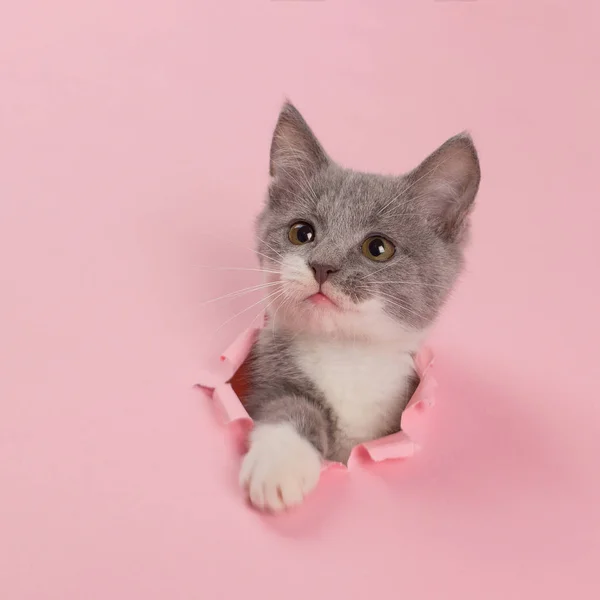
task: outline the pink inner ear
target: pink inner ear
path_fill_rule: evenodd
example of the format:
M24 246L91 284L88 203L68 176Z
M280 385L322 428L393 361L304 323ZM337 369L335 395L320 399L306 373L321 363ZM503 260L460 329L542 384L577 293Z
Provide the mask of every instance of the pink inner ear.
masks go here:
M408 175L407 188L410 192L413 202L419 202L424 210L430 217L440 233L451 239L459 239L463 224L477 193L480 179L480 168L476 150L469 135L463 133L448 140L427 158L414 170Z
M295 185L298 178L306 177L323 167L328 161L327 156L316 137L300 113L288 100L282 108L275 129L272 140L270 154L270 176L283 180L289 178ZM293 173L290 178L290 170Z

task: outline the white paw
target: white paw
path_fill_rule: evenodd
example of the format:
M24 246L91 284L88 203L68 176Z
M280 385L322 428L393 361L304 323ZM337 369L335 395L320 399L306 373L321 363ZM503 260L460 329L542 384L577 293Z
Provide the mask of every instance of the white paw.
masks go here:
M250 449L243 460L240 475L240 485L247 489L251 503L256 507L263 510L278 511L300 504L307 493L314 489L319 479L321 468L321 457L317 450L288 423L280 424L258 424L252 432L250 438Z

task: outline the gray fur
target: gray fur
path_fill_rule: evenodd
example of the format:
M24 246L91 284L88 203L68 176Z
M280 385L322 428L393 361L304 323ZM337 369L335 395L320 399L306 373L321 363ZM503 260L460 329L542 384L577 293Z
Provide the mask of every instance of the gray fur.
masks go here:
M319 451L323 456L330 456L335 450L335 441L339 435L336 417L328 406L325 398L308 378L296 365L291 335L279 332L275 335L262 335L253 349L249 362L251 387L252 392L247 402L247 410L254 420L262 422L273 423L284 421L291 421L300 433L306 437Z
M464 133L450 139L411 172L401 176L392 176L364 173L341 167L329 158L297 110L287 102L281 112L272 141L270 171L272 179L265 207L257 220L257 246L262 260L268 257L275 263L292 252L307 262L330 265L338 271L330 275L331 282L357 303L375 297L383 301L387 313L408 331L423 331L433 323L453 287L463 265L463 250L468 237L469 217L479 185L480 172L477 154L470 137ZM299 367L293 340L295 334L282 327L274 331L264 329L251 357L251 395L248 401L249 414L259 422L290 421L327 459L347 459L352 440L348 440L326 398ZM363 240L371 234L383 234L396 245L396 255L387 263L376 263L364 257L360 251ZM401 412L416 387L414 381L398 393L398 411L382 418L380 435L398 430ZM289 226L298 220L310 223L317 233L313 243L302 246L293 246L288 239Z

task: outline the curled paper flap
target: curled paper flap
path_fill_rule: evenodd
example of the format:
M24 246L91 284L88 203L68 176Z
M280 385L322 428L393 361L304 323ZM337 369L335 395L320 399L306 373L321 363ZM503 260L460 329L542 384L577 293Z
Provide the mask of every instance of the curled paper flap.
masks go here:
M238 369L242 366L258 336L259 329L254 328L244 331L222 354L219 360L219 364L214 366L212 369L202 370L199 377L199 382L197 385L205 389L214 390L224 383L230 381Z
M405 432L401 431L394 434L358 445L352 451L348 463L348 469L354 465L365 461L365 459L375 462L379 462L390 459L407 458L413 455L420 448L417 444L409 438Z
M252 421L243 405L230 384L223 384L213 391L213 399L219 407L226 423L230 423L234 421L245 420Z
M260 329L254 328L245 331L234 341L220 357L221 362L227 364L233 369L228 377L228 381L238 369L239 369L246 359L258 336L259 330Z
M415 368L420 379L420 383L403 412L401 419L401 431L388 436L360 444L353 448L348 463L350 470L354 465L370 461L380 462L385 460L407 458L413 455L420 447L416 440L422 429L424 412L434 404L437 384L431 372L434 359L432 350L424 346L415 358ZM231 384L231 380L246 360L259 333L259 328L253 328L242 333L221 356L219 366L212 370L203 371L200 376L199 386L212 391L212 400L219 409L226 424L235 424L236 436L241 436L240 444L245 445L248 433L252 428L253 422ZM340 463L324 461L323 470L347 468Z

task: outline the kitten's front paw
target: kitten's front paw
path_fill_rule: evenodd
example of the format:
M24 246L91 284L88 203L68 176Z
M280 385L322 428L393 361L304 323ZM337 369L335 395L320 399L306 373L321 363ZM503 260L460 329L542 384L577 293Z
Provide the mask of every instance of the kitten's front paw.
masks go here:
M307 493L314 489L318 481L321 468L321 457L315 447L297 432L293 425L286 423L280 424L258 424L251 434L249 451L243 460L240 475L240 484L247 489L251 503L259 509L278 511L300 504Z

